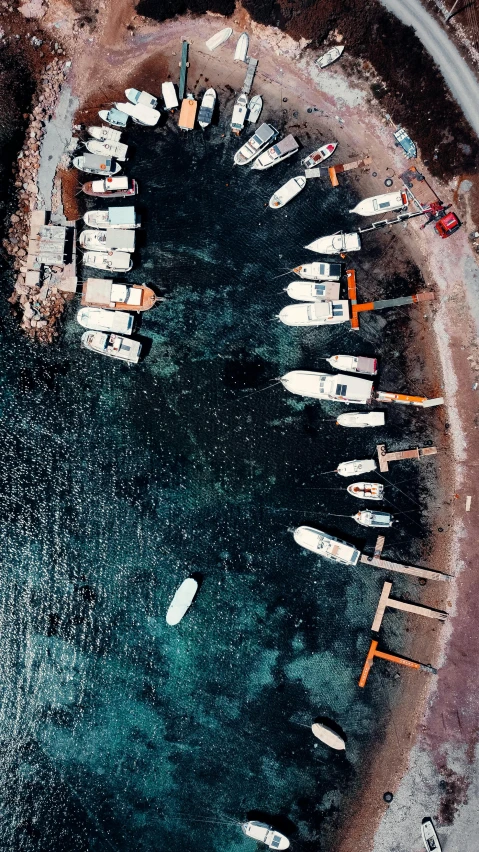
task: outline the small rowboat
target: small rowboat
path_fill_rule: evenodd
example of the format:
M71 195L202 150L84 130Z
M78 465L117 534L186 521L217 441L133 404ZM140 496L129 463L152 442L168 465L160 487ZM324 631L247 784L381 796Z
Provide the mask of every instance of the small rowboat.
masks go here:
M121 138L121 131L113 129L112 127L100 126L87 126L87 131L91 137L101 142L120 142Z
M363 356L335 355L325 359L332 367L348 372L370 375L377 375L377 359Z
M261 113L263 105L263 98L259 95L255 95L249 100L248 106L247 121L254 124L257 122Z
M377 483L361 481L350 484L347 488L349 494L359 499L373 500L378 501L382 499L384 494L384 485Z
M102 142L93 139L86 142L86 147L89 152L95 155L103 157L112 157L119 161L126 161L129 147L125 144L120 142L114 142L108 141Z
M356 460L340 463L335 471L340 475L344 477L352 476L376 470L377 465L374 460L367 460Z
M326 53L317 59L315 63L317 65L322 69L326 68L328 66L340 58L345 48L344 46L335 46Z
M183 581L183 582L177 590L171 602L166 615L166 623L171 626L178 624L184 616L191 605L198 589L198 583L194 578L190 577Z
M352 412L339 415L337 419L336 424L345 427L359 428L381 426L385 424L385 417L383 412L370 412L366 413L356 412Z
M422 821L421 830L422 838L427 852L442 852L440 843L433 824L431 818L424 818Z
M269 201L269 206L274 209L280 208L284 206L298 194L303 190L306 184L306 178L303 176L298 176L291 179L273 194Z
M315 722L312 726L313 735L330 747L336 750L344 750L346 746L345 743L345 739L324 723Z
M233 32L232 28L228 27L218 32L206 41L206 45L209 50L212 51L219 47L229 39Z
M388 513L379 511L361 510L351 517L359 524L366 527L383 528L388 528L392 526L393 522L393 517Z
M329 143L322 146L303 159L301 162L305 169L312 169L318 166L333 154L339 143Z
M235 61L241 61L245 62L247 56L249 44L249 38L247 33L242 33L238 40L236 47L234 58Z

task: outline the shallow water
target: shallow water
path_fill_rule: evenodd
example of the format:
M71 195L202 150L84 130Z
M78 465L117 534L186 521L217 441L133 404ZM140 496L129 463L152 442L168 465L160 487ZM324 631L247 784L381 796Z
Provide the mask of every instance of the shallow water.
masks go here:
M317 559L296 547L289 529L304 522L323 527L362 546L376 539L347 517L361 507L346 494L347 479L321 474L347 458L373 457L376 443L402 439L405 425L426 439L430 422L424 413L390 410L386 429L351 431L334 425L342 406L308 402L268 383L292 368L322 369L321 355L349 352L383 357L382 389L403 390L401 313L388 314L388 326L372 315L354 335L345 326L307 331L284 328L273 317L286 302L284 269L315 258L300 247L317 236L358 223L345 213L356 197L346 185L331 191L323 180L311 181L301 196L280 212L264 207L274 189L300 170L297 157L262 174L231 166L238 143L227 133L231 106L206 133L179 134L175 124L153 131L133 127L127 136L137 149L129 170L141 183L137 204L144 222L133 280L154 282L169 298L144 317L140 330L148 352L139 367L130 369L80 349L73 306L58 346L40 349L23 340L3 304L1 406L3 520L0 545L1 723L0 850L145 850L237 852L254 848L238 826L248 815L273 819L299 850L329 848L349 795L354 795L389 712L385 677L363 692L357 686L383 578L366 567L350 570ZM417 505L401 491L387 491L401 522L388 536L388 553L405 555L424 534ZM167 627L164 614L177 585L195 571L203 580L193 607L178 628ZM361 255L364 295L409 292L411 281L372 279L379 248L370 237ZM347 755L330 752L314 739L308 727L319 714L332 718L348 733ZM382 641L401 651L401 621L391 617ZM417 472L411 467L391 472L391 481L410 477L406 490L418 501Z

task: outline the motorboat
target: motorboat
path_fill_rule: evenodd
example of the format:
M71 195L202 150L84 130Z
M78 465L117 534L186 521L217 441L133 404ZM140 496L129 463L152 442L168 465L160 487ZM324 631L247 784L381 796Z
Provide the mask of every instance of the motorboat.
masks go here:
M83 184L82 191L86 194L90 196L111 198L120 197L127 197L136 195L138 192L138 185L136 181L125 176L109 177L102 180L93 181Z
M211 51L215 50L223 44L229 39L233 32L232 28L227 27L214 34L211 38L206 41L206 47Z
M239 135L243 129L246 118L248 106L248 101L247 96L243 93L241 93L238 98L234 106L231 122L231 130L234 135Z
M94 139L86 141L85 145L88 151L91 153L104 158L106 157L110 157L122 162L127 159L128 149L127 145L120 142L105 141L103 142Z
M208 88L203 96L198 115L198 122L201 127L205 128L211 124L216 101L216 92L214 88Z
M86 329L107 332L114 332L122 334L131 335L133 327L134 319L132 314L120 311L108 310L102 308L90 307L84 307L79 310L77 314L77 322Z
M136 229L140 227L140 221L133 206L126 206L124 207L111 207L101 210L92 210L88 211L83 218L85 225L90 228L109 229Z
M335 301L339 299L340 285L338 281L293 281L284 289L292 299L306 302L330 300Z
M84 229L79 236L79 245L87 251L91 251L108 252L116 250L130 253L134 251L135 243L135 233L133 230L111 229L102 230Z
M88 133L92 138L102 142L120 142L121 138L121 131L117 130L112 127L98 126L90 126L86 128Z
M236 153L234 156L234 163L237 165L245 165L253 161L278 135L278 131L271 125L263 123L257 129L252 137L251 136Z
M421 831L422 838L427 852L442 852L440 843L432 821L428 816L422 820Z
M293 135L289 134L257 157L254 161L251 168L259 170L264 170L277 164L288 158L297 152L299 148L299 144Z
M249 837L257 841L262 843L271 849L276 850L287 850L290 846L290 841L284 835L277 831L269 825L265 823L257 821L251 821L243 823L241 827L244 834Z
M344 252L361 251L361 242L359 232L346 233L339 231L334 234L319 238L306 245L305 248L318 253L327 254L340 254Z
M183 581L177 590L167 610L166 619L167 624L171 626L177 625L182 619L191 605L198 590L198 583L192 576Z
M362 216L372 216L391 211L401 210L408 207L408 196L406 190L374 196L364 199L348 212L355 213Z
M335 471L340 475L344 477L354 476L365 473L375 471L377 467L376 462L373 460L356 460L340 463Z
M158 123L160 116L160 112L157 110L145 105L128 103L115 103L116 108L125 113L132 118L135 123L145 126L154 126Z
M138 363L142 346L140 342L122 336L117 334L107 334L102 332L89 330L83 333L81 339L81 343L83 347L100 354L131 363Z
M328 51L316 60L315 64L319 66L322 70L327 67L341 57L345 49L345 46L335 46Z
M193 130L195 126L196 115L198 106L198 102L191 93L188 93L186 97L182 100L178 123L179 129L187 131Z
M377 375L377 359L363 356L338 355L334 355L325 359L332 367L348 372L357 373L368 375Z
M131 270L133 263L129 253L120 251L101 252L95 251L86 251L81 258L84 265L101 270L111 272L126 272Z
M246 119L249 123L255 124L258 120L262 110L263 106L263 101L262 96L258 95L254 95L250 100L248 104L248 111Z
M89 278L83 283L81 306L93 306L118 311L127 311L142 312L150 309L156 304L156 296L153 290L145 285L136 284L128 285L111 279Z
M280 381L287 390L294 394L317 399L325 399L342 402L348 404L353 403L366 404L370 401L373 389L372 381L342 374L333 375L310 371L296 370L288 373L281 377Z
M145 91L138 90L134 88L129 88L125 90L125 95L128 101L135 105L138 104L155 109L158 103L157 98L153 96Z
M359 499L379 501L383 499L384 493L384 487L382 484L371 482L359 481L349 485L347 488L349 494Z
M112 108L109 110L101 110L97 113L101 120L106 122L114 127L122 129L126 128L128 121L128 115L124 112L116 108Z
M369 412L365 413L357 412L352 412L350 413L342 414L338 416L336 423L344 427L362 428L369 427L375 427L384 425L385 421L385 416L383 412Z
M303 176L298 176L292 178L288 181L273 194L269 201L269 206L275 210L284 206L304 189L306 185L306 178Z
M360 552L352 545L324 532L308 526L301 526L294 530L294 538L297 544L325 558L345 564L355 566L359 560Z
M337 143L327 143L314 151L300 162L305 169L312 169L318 166L332 155L339 144Z
M247 57L248 50L249 44L249 39L248 34L244 32L241 35L238 40L235 51L234 58L235 61L241 61L245 62Z
M165 109L171 111L179 107L179 103L174 83L170 81L162 83L162 97L165 105Z
M325 300L305 303L289 305L282 309L278 315L278 319L285 325L296 327L313 327L325 325L333 325L347 322L349 319L349 300Z
M292 271L302 278L316 280L335 280L339 281L342 274L342 265L339 263L312 262L295 267Z
M79 170L89 173L105 176L111 176L116 174L121 171L121 166L109 157L100 156L90 153L86 153L73 158L73 166Z
M389 513L377 511L365 510L361 510L351 517L359 524L366 527L385 528L391 527L394 519Z
M335 750L344 750L346 747L345 738L343 737L328 725L324 723L316 722L312 724L312 731L315 737L330 747Z

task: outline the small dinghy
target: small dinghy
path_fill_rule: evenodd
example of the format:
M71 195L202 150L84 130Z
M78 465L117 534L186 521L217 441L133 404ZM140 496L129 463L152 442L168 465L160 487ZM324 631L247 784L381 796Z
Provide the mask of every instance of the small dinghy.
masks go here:
M198 115L198 122L201 127L204 128L208 127L211 123L216 101L216 92L214 88L208 88L202 98L202 100Z
M263 106L263 98L259 95L255 95L249 100L248 106L247 121L253 124L257 122L261 113Z
M113 198L118 197L127 197L136 195L138 192L138 185L136 181L125 176L118 177L109 177L103 180L94 181L83 184L82 191L89 196Z
M339 282L333 281L294 281L289 284L285 290L291 298L300 301L308 302L328 300L339 300L340 286Z
M235 61L241 61L245 62L247 56L249 44L249 38L247 33L242 33L238 40L235 51L234 58Z
M292 271L302 278L321 281L322 280L334 280L339 281L342 273L342 267L341 263L314 262L301 265L293 269Z
M421 830L422 838L427 852L442 852L438 837L431 819L425 817L422 821Z
M162 83L162 96L164 103L165 109L171 111L178 108L179 104L174 83L170 81Z
M357 373L368 375L377 375L377 359L363 356L335 355L325 359L332 367L348 372Z
M120 251L99 252L95 251L86 251L82 257L82 261L85 266L89 266L93 268L111 272L125 272L130 271L133 265L130 254L126 252Z
M366 527L385 528L391 527L393 523L393 517L389 513L377 511L365 510L361 510L351 517L359 524Z
M383 484L361 481L350 484L347 488L349 494L359 499L372 500L378 501L382 499L384 494L384 488Z
M93 174L109 176L114 175L121 171L121 166L112 159L108 157L99 156L91 153L87 153L73 158L73 166L79 170Z
M301 161L301 163L305 169L312 169L318 166L333 154L339 144L338 143L329 143L324 145L317 149Z
M303 190L306 184L306 178L303 176L298 176L292 178L275 192L269 201L269 206L274 209L280 208L284 206L298 194Z
M179 586L169 606L166 616L166 621L168 625L173 626L178 624L182 619L191 605L198 590L198 583L194 578L189 577Z
M268 824L256 821L251 821L243 823L241 827L244 834L254 840L261 843L274 850L287 850L290 846L290 841L282 834L274 829Z
M295 327L307 327L345 323L349 320L349 300L325 300L299 304L289 305L281 310L277 317L283 324Z
M248 101L246 95L242 92L239 96L234 106L231 122L231 130L235 135L239 135L243 129L246 118Z
M120 142L121 138L121 131L113 129L112 127L98 126L87 126L87 131L92 138L97 140L100 142Z
M215 50L223 44L229 39L233 32L232 28L228 27L221 30L214 35L208 40L206 42L206 47L211 51Z
M337 733L330 727L326 724L317 722L312 725L312 731L315 737L330 747L336 750L343 750L346 748L345 739Z
M134 88L130 88L125 90L125 95L128 101L135 105L138 104L155 109L157 105L157 98L153 96L145 91L138 90Z
M138 363L142 347L140 342L125 338L120 335L114 334L108 334L96 331L87 331L82 335L81 342L83 347L100 354L131 363Z
M355 412L343 414L338 416L336 423L344 427L359 428L382 426L385 422L385 416L383 412L369 412L367 413Z
M86 142L86 148L91 153L103 157L111 157L123 162L127 159L128 149L128 145L118 142L113 142L109 141L101 142L93 139Z
M103 210L92 210L88 211L83 218L85 225L90 228L107 229L115 229L128 230L140 228L140 222L136 214L135 208L132 206L124 207L109 207Z
M341 57L345 49L345 46L335 46L323 55L316 60L315 64L319 66L322 70L327 67Z
M129 253L134 251L135 243L135 233L133 230L111 229L94 230L92 229L84 229L79 236L79 245L88 251L93 251L108 252L116 250Z
M108 310L102 308L88 307L84 307L79 310L76 318L78 323L87 329L106 332L114 332L122 334L131 335L133 327L134 318L132 314L120 311Z
M109 110L102 110L97 113L100 119L115 127L123 129L126 128L128 121L128 115L124 112L116 108L113 108Z
M347 477L374 471L377 466L374 460L367 460L356 460L340 463L336 471L340 476Z
M160 116L160 112L150 107L141 104L121 103L115 103L116 108L122 111L132 118L135 123L144 126L154 126L158 123Z

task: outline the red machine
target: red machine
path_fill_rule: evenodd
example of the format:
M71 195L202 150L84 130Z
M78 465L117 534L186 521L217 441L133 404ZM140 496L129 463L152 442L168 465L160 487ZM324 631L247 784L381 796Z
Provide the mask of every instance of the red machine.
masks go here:
M435 223L435 230L443 239L448 237L457 231L461 227L461 223L456 214L452 212L449 212L441 218Z

